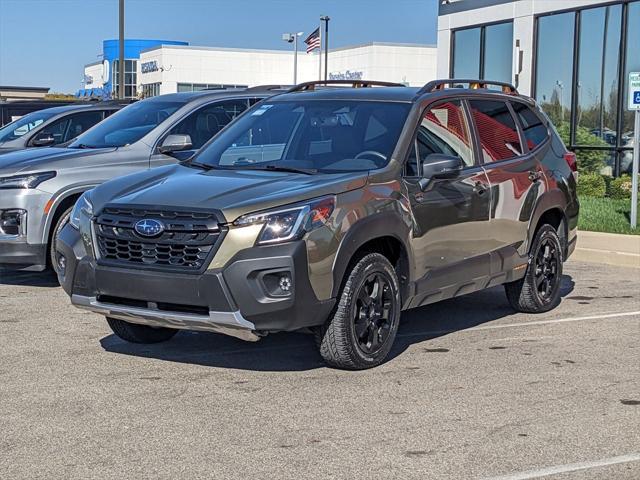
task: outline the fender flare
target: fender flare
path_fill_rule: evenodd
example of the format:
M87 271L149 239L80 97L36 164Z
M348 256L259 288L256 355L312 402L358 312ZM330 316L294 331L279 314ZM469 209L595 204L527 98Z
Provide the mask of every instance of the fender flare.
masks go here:
M409 242L411 227L394 211L385 211L371 216L364 217L351 226L339 245L333 264L333 280L332 297L337 298L348 266L355 253L367 242L384 237L392 237L400 242L406 255L408 263L407 268L407 281L409 286L414 268L414 261Z
M100 184L90 184L86 185L77 185L72 187L55 193L52 198L54 199L50 209L45 218L44 223L42 243L44 244L48 244L50 231L53 221L53 219L61 203L72 195L81 194L99 185Z
M563 224L566 235L567 226L566 211L568 204L565 194L560 189L556 189L546 192L540 196L536 202L533 212L530 219L527 235L527 253L536 232L536 228L541 217L548 211L556 209L561 211ZM562 241L566 243L566 239L561 239Z

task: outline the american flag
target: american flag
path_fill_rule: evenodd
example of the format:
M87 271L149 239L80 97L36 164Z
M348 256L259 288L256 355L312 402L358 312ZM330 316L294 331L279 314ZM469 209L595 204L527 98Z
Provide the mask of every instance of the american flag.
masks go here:
M318 27L315 31L308 36L304 41L305 44L307 44L307 48L306 52L309 53L321 47L320 28Z

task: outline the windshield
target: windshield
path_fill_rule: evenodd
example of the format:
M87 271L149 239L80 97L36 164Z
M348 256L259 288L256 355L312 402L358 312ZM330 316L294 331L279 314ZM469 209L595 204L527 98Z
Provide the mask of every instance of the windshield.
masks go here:
M194 158L193 163L210 166L214 168L293 169L328 172L369 170L384 167L388 162L395 147L411 105L406 103L332 100L294 101L263 103L230 125Z
M8 124L1 128L0 129L0 143L14 140L24 135L40 125L51 117L55 115L55 113L44 111L37 111L28 114L15 121Z
M185 104L184 102L174 101L163 101L154 99L134 103L122 109L80 136L68 147L73 148L91 148L122 147L136 142Z

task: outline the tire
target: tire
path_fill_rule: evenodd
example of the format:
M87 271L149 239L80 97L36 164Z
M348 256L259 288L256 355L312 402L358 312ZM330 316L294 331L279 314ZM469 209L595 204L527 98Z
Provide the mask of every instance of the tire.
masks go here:
M360 259L351 270L341 290L339 302L332 315L324 326L315 331L316 339L321 355L327 364L333 367L351 370L367 369L381 364L387 357L392 347L397 331L400 319L401 307L398 278L392 265L382 254L371 253Z
M516 311L527 313L543 313L555 308L560 302L560 291L563 262L563 250L557 232L551 225L545 224L540 227L535 236L530 251L527 269L525 275L522 279L505 284L505 291L509 302Z
M156 328L144 325L130 323L122 320L106 317L107 322L115 335L124 340L131 343L146 344L158 343L166 341L172 338L178 331L177 329L163 328Z
M73 205L64 211L60 217L56 221L53 227L51 236L48 247L48 265L52 268L55 273L58 273L56 255L56 240L58 235L64 226L68 223L71 213L73 209Z

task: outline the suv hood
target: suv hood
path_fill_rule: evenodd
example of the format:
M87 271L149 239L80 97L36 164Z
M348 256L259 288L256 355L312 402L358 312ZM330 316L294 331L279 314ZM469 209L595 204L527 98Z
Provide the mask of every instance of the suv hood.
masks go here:
M244 214L289 204L329 194L337 194L362 187L366 183L368 172L362 172L308 175L294 173L248 170L214 170L206 171L181 165L171 165L150 170L111 180L95 188L91 194L94 212L98 212L107 204L113 205L191 208L204 208L221 211L228 223Z
M112 152L116 148L94 149L84 149L49 147L42 148L33 148L15 151L0 155L0 176L7 176L17 174L21 172L29 173L39 171L56 170L60 162L67 161L81 157L87 157L101 154L107 152Z

